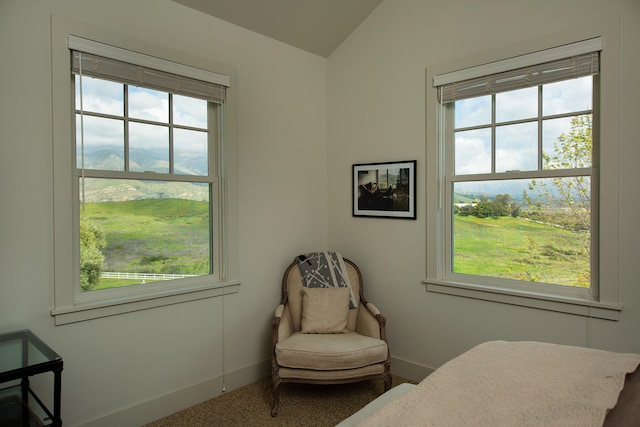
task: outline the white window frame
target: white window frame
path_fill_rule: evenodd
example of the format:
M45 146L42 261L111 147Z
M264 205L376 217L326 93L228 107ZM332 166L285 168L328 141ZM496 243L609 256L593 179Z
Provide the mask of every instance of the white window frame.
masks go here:
M52 20L52 43L51 50L52 76L54 177L53 182L54 206L54 284L52 315L56 325L71 323L166 305L229 294L239 291L237 263L237 223L235 191L235 96L231 83L235 74L232 68L219 63L182 52L175 52L101 29L54 16ZM156 283L151 286L132 286L103 291L80 292L78 256L78 178L75 172L74 121L74 109L70 49L70 43L76 47L78 43L103 49L102 56L111 54L114 59L123 60L118 54L129 55L129 61L151 61L140 65L151 67L170 67L166 71L198 78L217 78L217 83L229 86L224 106L214 107L218 125L216 129L216 177L214 184L214 225L217 235L214 274Z
M426 277L424 281L428 292L440 293L611 320L617 320L622 309L618 292L617 252L618 248L618 175L618 121L616 112L619 107L618 79L619 60L617 23L610 23L577 30L528 43L428 67L426 72L427 140L427 181L426 185L427 215L426 233L427 241ZM601 37L603 47L601 52L600 99L594 99L594 109L600 108L600 137L603 149L593 154L598 157L600 169L593 172L600 175L599 219L595 217L596 225L593 237L601 257L596 262L595 269L599 286L597 294L562 292L561 287L539 287L527 288L510 286L510 281L475 277L476 280L463 280L447 271L447 251L451 249L447 239L451 236L446 227L451 227L451 221L447 221L447 211L444 193L444 164L442 148L439 144L438 102L436 85L447 81L442 78L470 78L521 67L542 62L541 58L550 58L549 54L566 55L567 46L588 46L587 40Z

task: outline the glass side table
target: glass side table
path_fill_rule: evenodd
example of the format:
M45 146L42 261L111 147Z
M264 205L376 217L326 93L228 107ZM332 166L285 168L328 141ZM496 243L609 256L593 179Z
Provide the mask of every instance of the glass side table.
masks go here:
M60 413L61 401L61 376L63 368L63 361L61 357L39 338L29 330L21 330L0 335L0 426L53 426L57 427L62 425ZM51 412L29 386L29 377L51 371L54 375L53 406L53 412Z

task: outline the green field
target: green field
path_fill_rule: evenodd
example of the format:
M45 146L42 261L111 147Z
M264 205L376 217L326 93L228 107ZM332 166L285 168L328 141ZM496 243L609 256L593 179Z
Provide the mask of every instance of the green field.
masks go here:
M580 239L588 238L587 232L578 233L550 225L513 217L482 218L454 215L454 247L453 270L457 273L499 277L572 286L589 286L589 256L580 251L584 246Z
M209 259L209 218L208 203L181 199L151 199L135 201L86 203L80 216L95 223L105 234L106 246L101 250L105 257L104 271L182 274L206 274L210 272ZM589 237L587 233L577 233L550 225L513 217L484 218L454 215L454 249L453 268L456 273L501 277L574 286L588 286L589 256L579 252L584 245L579 238ZM94 289L100 289L137 284L140 280L112 279L101 279Z
M91 221L103 231L106 238L106 246L100 251L105 255L104 271L140 273L193 274L210 274L209 213L208 202L179 199L147 199L134 201L86 203L81 213L81 219ZM135 280L102 279L95 289L140 283Z
M116 279L106 279L102 278L99 282L92 290L110 289L112 288L121 287L140 284L141 282L138 280Z

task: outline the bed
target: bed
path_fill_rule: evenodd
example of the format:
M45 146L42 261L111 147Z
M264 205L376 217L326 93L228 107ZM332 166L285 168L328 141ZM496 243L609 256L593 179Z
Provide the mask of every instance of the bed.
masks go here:
M417 385L405 384L395 387L339 424L340 427L403 426L576 426L584 427L595 426L640 426L640 354L618 353L588 348L536 342L491 341L477 346L443 365Z

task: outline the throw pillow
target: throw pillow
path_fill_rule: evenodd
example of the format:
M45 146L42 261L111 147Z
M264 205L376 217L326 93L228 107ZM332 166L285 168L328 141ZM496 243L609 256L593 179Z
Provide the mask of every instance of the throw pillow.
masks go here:
M347 333L346 329L349 315L349 305L350 293L349 289L345 287L327 288L309 288L303 287L301 329L301 333L317 333L321 334L336 333Z

